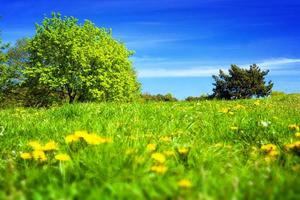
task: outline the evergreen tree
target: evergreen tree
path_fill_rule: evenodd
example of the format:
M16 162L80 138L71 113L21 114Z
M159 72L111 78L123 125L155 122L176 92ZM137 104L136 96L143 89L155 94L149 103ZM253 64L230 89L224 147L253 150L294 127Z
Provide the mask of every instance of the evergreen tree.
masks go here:
M218 76L214 75L213 78L216 83L213 83L214 87L212 96L216 98L223 99L243 99L255 97L262 97L270 95L274 84L270 81L266 85L265 77L269 71L262 71L256 64L252 64L249 69L242 69L235 65L231 65L231 67L228 74L227 74L220 70Z

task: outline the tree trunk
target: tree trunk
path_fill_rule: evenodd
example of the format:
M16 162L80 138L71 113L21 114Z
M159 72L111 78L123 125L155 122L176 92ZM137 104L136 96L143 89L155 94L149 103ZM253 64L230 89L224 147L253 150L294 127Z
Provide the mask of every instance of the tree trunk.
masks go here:
M69 102L70 104L74 103L75 97L75 95L69 95Z
M69 98L69 102L70 104L74 103L75 97L76 97L76 93L74 92L73 91L70 87L67 87L68 96Z

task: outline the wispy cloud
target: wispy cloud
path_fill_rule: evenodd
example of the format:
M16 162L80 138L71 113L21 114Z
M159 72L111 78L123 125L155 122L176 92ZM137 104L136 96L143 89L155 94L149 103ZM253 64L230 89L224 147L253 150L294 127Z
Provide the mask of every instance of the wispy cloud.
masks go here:
M212 35L210 34L199 36L189 36L177 34L170 34L166 33L164 34L160 34L160 36L147 35L143 36L123 36L121 37L117 35L116 38L121 38L121 41L125 42L125 43L129 48L140 49L147 49L153 47L166 47L169 45L177 45L180 43L186 42L203 40L212 37Z
M300 63L300 59L286 58L276 58L272 59L266 60L260 63L258 63L258 65L265 68L265 67L273 69L276 68L282 68L282 65L298 63Z
M154 38L152 39L143 39L137 40L126 42L126 46L127 45L131 48L140 48L151 47L161 45L166 45L168 43L173 43L180 42L188 40L189 39L181 38L160 38L156 39Z
M195 68L193 69L176 69L172 70L166 69L157 69L153 70L149 69L142 70L138 70L138 75L140 78L144 78L167 77L205 77L210 76L217 73L218 71L218 69L208 68L205 69L201 68Z
M219 69L226 70L228 69L228 66L206 66L199 64L197 66L186 68L176 68L170 69L166 67L164 68L137 68L138 76L141 78L178 77L206 77L211 76L218 73ZM292 64L300 64L300 59L296 58L297 59L287 58L276 58L272 59L264 60L256 64L263 69L268 69L272 70L272 75L300 75L300 68L298 71L297 69L289 70L286 67L287 65ZM168 63L161 58L154 60L155 65L159 65L172 67L177 63L173 61ZM198 62L186 62L180 61L177 65L187 66L191 66L191 64L195 64ZM145 65L141 64L151 58L146 58L138 60L139 64L144 66L148 64L146 63ZM250 64L241 64L238 66L245 67L249 67ZM149 62L148 65L149 67Z

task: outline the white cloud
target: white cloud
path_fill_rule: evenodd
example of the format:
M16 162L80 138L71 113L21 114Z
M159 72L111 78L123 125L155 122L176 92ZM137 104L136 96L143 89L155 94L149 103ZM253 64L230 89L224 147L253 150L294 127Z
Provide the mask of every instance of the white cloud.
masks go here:
M300 59L283 58L277 58L279 59L274 59L266 60L258 64L259 65L265 67L266 67L270 66L271 68L277 66L279 66L287 64L300 63Z
M187 61L185 64L182 60L177 63L173 61L168 62L168 61L162 59L162 58L158 59L152 58L154 66L165 66L165 68L157 68L155 67L151 68L145 69L137 68L138 77L142 78L169 77L208 77L218 73L219 69L226 71L228 68L228 66L204 66L194 61ZM300 59L282 58L275 59L270 59L259 62L256 64L263 69L271 69L273 75L293 75L300 74L300 70L287 70L285 65L291 64L295 64L300 63ZM138 64L142 66L151 66L151 58L147 58L141 59L134 59ZM250 64L242 64L241 67L249 67ZM189 66L189 68L182 68L178 67L179 65L184 66ZM174 69L167 69L173 66L177 67ZM193 64L197 64L197 66L190 66ZM143 61L145 62L143 65Z
M138 70L138 75L140 78L155 77L205 77L213 75L218 73L218 69L214 68L205 68L207 69L199 68L196 68L192 69L152 69Z

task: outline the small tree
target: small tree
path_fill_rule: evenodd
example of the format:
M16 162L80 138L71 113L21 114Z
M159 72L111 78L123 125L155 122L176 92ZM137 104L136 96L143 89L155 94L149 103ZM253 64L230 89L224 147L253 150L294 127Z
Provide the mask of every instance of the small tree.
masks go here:
M41 24L36 26L36 34L29 42L29 55L30 53L29 64L24 71L27 79L27 84L37 84L41 87L59 93L62 97L66 96L70 103L77 99L81 101L90 100L97 100L108 101L112 100L121 101L129 101L137 97L139 93L139 84L137 81L136 74L132 67L132 64L128 58L133 54L127 49L124 44L113 39L111 30L96 27L92 22L86 21L81 25L75 17L66 17L62 18L60 14L53 13L52 18L45 18Z
M229 74L225 74L221 69L218 76L214 75L213 78L215 82L213 85L215 86L213 90L213 97L221 99L242 99L254 97L262 97L270 95L273 87L273 84L270 80L267 85L265 81L265 76L268 74L269 70L263 71L255 64L250 66L250 69L242 69L235 65L231 65L231 69L229 69Z

